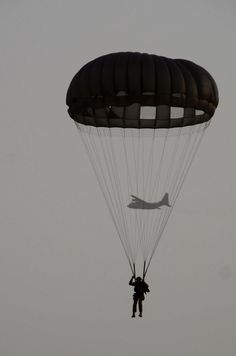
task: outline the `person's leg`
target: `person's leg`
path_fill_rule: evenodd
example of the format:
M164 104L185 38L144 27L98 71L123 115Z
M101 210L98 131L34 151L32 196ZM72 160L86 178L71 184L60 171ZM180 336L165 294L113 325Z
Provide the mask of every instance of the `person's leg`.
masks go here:
M142 317L142 310L143 312L142 305L142 298L139 298L138 300L139 304L138 302L139 308L139 316Z
M134 296L133 301L133 312L132 317L135 317L136 309L137 311L137 306L138 298Z

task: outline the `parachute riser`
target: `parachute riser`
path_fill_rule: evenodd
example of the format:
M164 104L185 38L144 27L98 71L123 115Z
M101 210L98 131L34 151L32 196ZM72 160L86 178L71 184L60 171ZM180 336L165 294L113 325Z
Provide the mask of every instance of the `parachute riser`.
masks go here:
M144 280L147 272L146 267L146 261L144 261L143 268L143 282Z
M143 268L142 276L143 282L146 276L147 270L146 265L146 261L144 261ZM136 267L134 262L132 266L130 263L131 270L134 277L135 279L136 277Z

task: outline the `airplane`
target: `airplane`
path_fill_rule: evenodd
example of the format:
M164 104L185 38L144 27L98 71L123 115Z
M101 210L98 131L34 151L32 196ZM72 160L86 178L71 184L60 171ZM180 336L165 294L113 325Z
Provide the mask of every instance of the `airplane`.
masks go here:
M161 201L157 202L147 202L133 195L131 195L132 199L132 201L127 207L135 209L159 209L163 206L171 207L171 205L169 203L169 197L168 193L165 193Z

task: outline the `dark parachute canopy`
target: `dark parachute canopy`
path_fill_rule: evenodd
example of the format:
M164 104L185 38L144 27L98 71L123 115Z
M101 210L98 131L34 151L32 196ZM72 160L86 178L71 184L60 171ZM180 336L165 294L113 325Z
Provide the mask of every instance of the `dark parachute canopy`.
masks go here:
M215 81L207 71L193 62L182 59L172 59L151 54L132 52L120 52L102 56L93 60L82 67L72 80L67 93L68 112L77 125L104 196L133 273L135 272L138 256L143 262L143 275L145 276L158 243L203 135L218 104L218 93Z
M171 59L155 55L127 52L122 53L113 53L98 58L88 63L76 74L71 83L67 95L67 101L70 116L76 121L86 125L106 127L141 128L166 128L193 125L208 121L213 115L218 102L218 94L216 85L214 80L206 70L190 61L179 59ZM142 120L140 116L140 106L166 106L165 110L159 107L154 118ZM172 107L185 107L183 116L171 121L171 116L168 110ZM204 111L198 115L195 110Z

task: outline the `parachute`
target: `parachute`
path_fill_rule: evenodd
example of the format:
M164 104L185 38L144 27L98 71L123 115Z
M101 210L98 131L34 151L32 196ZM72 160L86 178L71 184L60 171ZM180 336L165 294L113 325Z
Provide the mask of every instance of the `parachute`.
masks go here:
M197 150L218 104L218 91L215 81L206 70L190 61L182 59L172 59L151 54L132 52L120 52L102 56L93 60L82 67L72 80L67 93L68 114L75 122L87 152L117 231L133 274L135 273L138 256L142 259L143 278L145 277L151 261Z

